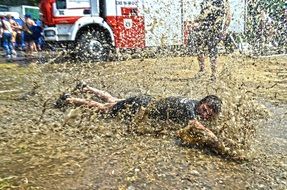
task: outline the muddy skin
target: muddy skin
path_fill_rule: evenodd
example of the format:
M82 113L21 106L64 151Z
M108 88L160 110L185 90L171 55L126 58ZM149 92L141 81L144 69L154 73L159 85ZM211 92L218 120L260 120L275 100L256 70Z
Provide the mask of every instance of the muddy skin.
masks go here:
M220 56L217 82L210 82L210 67L203 76L195 77L199 68L195 57L169 57L150 59L136 59L118 62L76 64L72 63L52 64L31 64L24 67L14 64L0 64L0 119L0 189L163 189L285 189L287 184L287 132L286 125L287 91L287 69L286 56L254 58L233 54L226 56ZM53 103L62 92L71 91L78 80L84 80L96 87L110 92L116 97L128 97L141 94L149 94L156 97L175 96L185 96L199 99L208 94L216 94L223 99L223 111L216 121L206 123L213 132L217 134L230 154L244 158L243 162L216 154L207 148L190 146L180 144L174 133L166 130L157 135L139 135L136 131L148 128L154 123L140 123L135 120L132 126L119 120L105 118L86 108L67 107L61 110L52 108ZM80 97L93 96L80 94L77 90L74 94ZM167 124L163 124L163 128L168 128ZM135 133L130 133L131 126Z

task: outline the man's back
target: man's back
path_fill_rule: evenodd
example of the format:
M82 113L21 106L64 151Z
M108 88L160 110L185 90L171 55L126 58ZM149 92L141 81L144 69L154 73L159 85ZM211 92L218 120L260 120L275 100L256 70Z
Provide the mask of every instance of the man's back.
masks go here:
M117 102L112 108L110 112L110 116L119 116L124 118L125 120L130 121L137 116L138 112L144 107L146 114L148 118L154 120L171 121L180 124L186 124L190 120L196 118L196 113L195 109L199 101L189 99L182 97L173 97L161 98L157 99L150 96L144 95L140 96L131 97L121 101Z
M202 24L203 27L218 27L215 29L220 29L223 23L225 15L226 4L226 0L205 0L207 1L203 1L201 5L201 13L200 17Z
M196 118L196 112L195 110L198 103L198 101L189 99L182 97L169 97L161 99L155 101L149 106L148 110L148 114L149 118L157 120L166 120L181 124L186 124L188 121Z
M12 31L11 24L7 21L3 19L2 19L0 24L0 28L1 26L4 33L6 32L11 33L12 33Z

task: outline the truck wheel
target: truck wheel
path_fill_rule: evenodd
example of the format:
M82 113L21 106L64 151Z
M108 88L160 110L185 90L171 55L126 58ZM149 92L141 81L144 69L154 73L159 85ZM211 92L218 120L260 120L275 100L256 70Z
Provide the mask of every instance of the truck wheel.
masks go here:
M110 49L110 45L105 37L104 33L99 31L92 30L84 33L79 36L77 43L77 47L76 49L78 56L81 60L88 61L92 60L95 61L104 61L108 59Z

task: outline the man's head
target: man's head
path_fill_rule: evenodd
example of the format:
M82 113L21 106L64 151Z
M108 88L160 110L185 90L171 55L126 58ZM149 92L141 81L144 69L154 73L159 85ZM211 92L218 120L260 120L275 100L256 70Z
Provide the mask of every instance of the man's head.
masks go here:
M25 19L31 19L31 15L30 14L26 14L24 15Z
M6 17L8 19L12 19L14 17L10 14L7 14Z
M198 114L201 118L201 119L205 120L209 120L213 118L221 112L221 108L222 102L217 96L213 95L208 95L210 96L207 96L201 100L196 108L197 115Z

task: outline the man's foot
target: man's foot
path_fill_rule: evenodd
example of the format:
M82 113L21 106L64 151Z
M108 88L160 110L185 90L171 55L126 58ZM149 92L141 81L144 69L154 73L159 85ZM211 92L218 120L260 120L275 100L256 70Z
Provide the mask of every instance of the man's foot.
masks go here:
M62 94L54 104L54 107L57 108L61 108L66 106L67 104L67 100L66 102L67 98L69 98L72 96L68 93L63 93L65 94Z
M77 81L76 87L75 85L74 91L77 90L81 91L81 92L85 91L83 90L86 86L87 88L87 83L83 81L79 81L78 83Z

